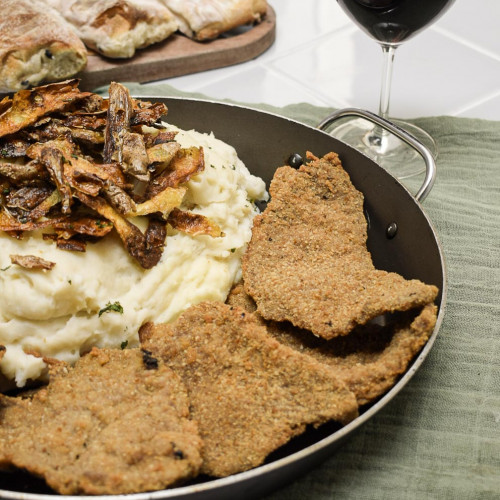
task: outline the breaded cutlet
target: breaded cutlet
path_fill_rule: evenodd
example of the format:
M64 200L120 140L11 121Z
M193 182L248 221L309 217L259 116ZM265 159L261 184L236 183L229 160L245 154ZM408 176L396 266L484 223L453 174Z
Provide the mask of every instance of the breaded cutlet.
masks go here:
M143 347L162 359L181 377L187 388L190 401L192 418L197 421L204 444L202 472L211 476L222 477L261 465L268 454L305 430L308 424L316 426L331 420L347 423L357 416L357 405L355 397L327 366L286 346L269 336L265 329L254 316L243 309L216 302L205 302L189 308L173 324L145 324L140 331L140 339Z
M51 488L64 495L86 494L95 495L134 493L161 489L197 475L201 462L201 443L196 424L190 420L186 390L178 376L159 360L138 349L115 350L95 348L80 359L73 368L62 362L51 367L49 385L28 398L4 396L0 398L0 464L18 467L43 478Z
M410 363L426 343L436 324L437 307L433 304L429 304L415 311L408 311L384 325L370 324L359 326L347 335L327 340L314 336L308 331L294 327L290 322L281 322L267 321L258 314L254 301L245 292L241 282L231 290L227 300L228 304L242 307L256 315L267 329L268 333L282 343L312 357L317 360L330 366L356 396L359 405L367 404L382 395L393 386L399 376L406 371Z
M407 280L398 274L375 269L367 245L367 225L363 210L363 195L354 187L337 154L330 153L319 159L309 153L307 162L297 170L286 166L277 169L270 186L271 199L264 212L255 218L251 240L242 261L245 291L256 301L258 311L266 320L289 321L297 327L306 329L326 339L348 334L356 325L363 324L383 313L408 310L433 302L438 294L437 288L415 279Z

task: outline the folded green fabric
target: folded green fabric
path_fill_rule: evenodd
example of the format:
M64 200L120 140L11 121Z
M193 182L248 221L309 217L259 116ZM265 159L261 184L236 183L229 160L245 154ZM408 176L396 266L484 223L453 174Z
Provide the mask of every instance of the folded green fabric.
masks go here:
M420 370L394 399L326 462L285 488L271 495L268 500L331 499L409 500L414 499L500 499L500 122L450 117L430 117L413 120L435 138L439 148L437 181L422 206L433 222L443 247L448 269L448 297L445 317L435 344ZM312 125L319 123L331 110L302 103L283 107L250 104L249 106L276 113ZM134 95L207 97L197 94L187 94L167 85L151 85L127 84Z

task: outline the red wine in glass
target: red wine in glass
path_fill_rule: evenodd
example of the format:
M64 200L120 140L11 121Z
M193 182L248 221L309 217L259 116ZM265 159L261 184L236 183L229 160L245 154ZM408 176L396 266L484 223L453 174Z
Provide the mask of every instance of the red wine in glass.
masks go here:
M389 44L399 44L409 39L420 32L431 23L435 21L450 7L454 0L337 0L341 7L358 26L370 36L379 42Z
M384 57L383 77L379 108L379 115L386 119L389 114L390 86L392 74L392 67L396 48L423 30L445 13L455 0L337 0L339 5L362 30L381 45ZM400 179L422 172L422 165L416 166L412 158L413 153L403 144L380 127L354 120L329 131L332 135L354 146L373 158ZM426 145L437 156L437 148L432 138L424 131L412 125L401 122L395 122Z

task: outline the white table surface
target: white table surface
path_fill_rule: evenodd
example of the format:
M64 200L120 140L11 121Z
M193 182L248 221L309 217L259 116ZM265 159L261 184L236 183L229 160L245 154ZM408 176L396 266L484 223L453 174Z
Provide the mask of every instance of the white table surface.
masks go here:
M314 105L341 107L353 106L377 111L380 87L382 56L380 47L351 22L334 0L268 0L277 16L276 41L268 50L254 60L228 67L164 80L180 90L201 92L215 98L227 98L250 103L266 103L278 106L300 102L307 102ZM457 0L451 9L432 26L398 48L396 53L391 100L391 116L405 118L446 115L500 120L500 0Z

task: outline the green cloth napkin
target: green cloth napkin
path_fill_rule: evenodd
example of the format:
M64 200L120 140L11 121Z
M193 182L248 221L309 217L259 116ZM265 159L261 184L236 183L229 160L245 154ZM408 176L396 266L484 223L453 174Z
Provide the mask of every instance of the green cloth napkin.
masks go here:
M333 456L317 468L271 496L266 500L339 499L373 500L448 499L500 499L500 122L450 117L432 117L413 120L435 137L439 148L437 180L422 206L433 222L443 247L448 271L448 297L445 316L435 344L421 368L404 389ZM331 110L304 104L289 105L281 108L265 105L247 105L279 114L312 125L318 124ZM135 95L182 96L208 98L198 94L187 94L167 85L126 84Z

